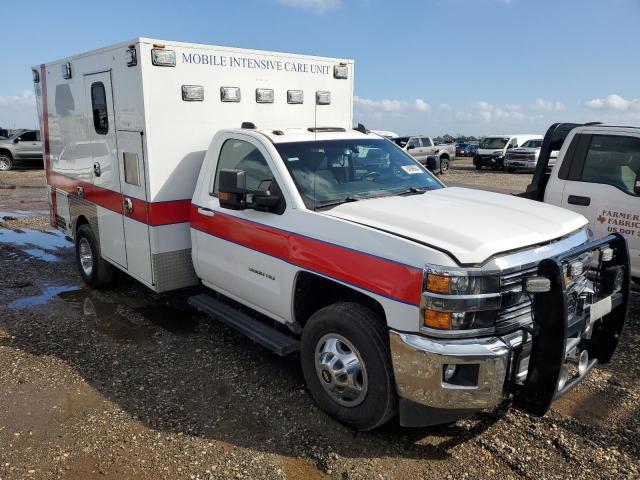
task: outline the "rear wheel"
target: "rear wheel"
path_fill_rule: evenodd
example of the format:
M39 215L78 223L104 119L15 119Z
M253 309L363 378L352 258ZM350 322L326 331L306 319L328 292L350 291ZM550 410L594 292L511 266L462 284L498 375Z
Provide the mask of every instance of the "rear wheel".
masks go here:
M356 303L338 303L323 308L311 316L303 331L301 345L301 360L304 377L313 397L323 410L341 422L358 430L370 430L382 425L395 414L397 402L389 348L388 331L381 318L364 306Z
M113 280L115 273L115 268L101 257L97 241L93 232L88 224L84 224L79 227L76 234L76 257L78 268L83 279L87 284L93 288L100 288L108 286Z
M3 153L0 153L0 171L8 171L12 169L13 165L13 161L11 156L7 154Z

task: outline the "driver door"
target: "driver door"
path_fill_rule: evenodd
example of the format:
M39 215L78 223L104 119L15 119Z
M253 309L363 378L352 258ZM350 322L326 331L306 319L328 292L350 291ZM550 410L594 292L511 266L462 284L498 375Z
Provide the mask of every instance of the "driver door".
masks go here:
M288 247L288 235L278 227L288 213L286 209L280 214L249 209L243 210L232 210L220 207L218 196L219 170L224 169L239 169L245 171L248 190L263 190L276 188L270 157L265 148L251 137L238 134L230 134L223 138L215 171L210 181L209 194L206 199L199 202L193 231L197 245L196 254L199 271L205 284L231 297L249 304L257 310L283 319L290 318L290 304L281 299L291 296L289 290L293 281L294 269L284 260Z

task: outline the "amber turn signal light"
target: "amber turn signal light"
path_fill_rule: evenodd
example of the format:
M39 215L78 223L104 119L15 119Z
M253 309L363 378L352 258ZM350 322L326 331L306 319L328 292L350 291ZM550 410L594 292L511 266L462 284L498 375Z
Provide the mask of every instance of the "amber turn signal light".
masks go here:
M442 312L434 310L426 309L424 311L424 320L423 322L425 327L444 330L449 330L450 329L452 313L450 312Z
M427 282L426 289L431 292L438 293L448 294L450 291L450 287L451 277L433 274L429 273L427 277Z

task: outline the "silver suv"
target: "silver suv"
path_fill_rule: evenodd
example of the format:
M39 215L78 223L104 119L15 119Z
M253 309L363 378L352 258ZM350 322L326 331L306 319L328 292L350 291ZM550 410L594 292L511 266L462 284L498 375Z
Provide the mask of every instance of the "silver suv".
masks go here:
M43 161L43 149L39 131L33 130L23 130L13 135L6 139L0 141L0 171L5 171L10 170L19 163L35 163Z

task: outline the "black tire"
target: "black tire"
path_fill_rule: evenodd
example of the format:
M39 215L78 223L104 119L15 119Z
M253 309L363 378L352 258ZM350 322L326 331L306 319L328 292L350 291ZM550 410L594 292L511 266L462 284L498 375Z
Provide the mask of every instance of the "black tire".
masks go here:
M112 283L116 272L115 268L101 257L98 243L92 230L88 224L83 224L78 229L76 235L75 249L77 265L79 271L86 284L93 288L98 289L106 287ZM80 250L84 240L87 242L90 249L92 261L92 267L90 272L86 271L82 264Z
M8 154L4 153L0 153L0 171L7 171L12 170L13 166L13 161L12 157Z
M506 167L506 172L509 173L513 173L515 172L515 168L511 167Z
M323 308L312 315L303 330L301 342L301 363L307 385L314 399L323 410L339 421L355 429L362 431L371 430L382 425L395 415L397 408L397 399L389 345L388 330L383 320L365 306L355 303L336 303ZM327 392L321 383L320 375L316 369L316 348L323 337L328 334L338 334L350 342L360 355L366 372L367 390L360 404L351 407L342 405Z
M450 167L449 160L450 159L444 158L442 159L441 160L440 169L440 173L442 174L446 174L449 170Z
M482 168L482 166L478 164L475 164L476 171L477 170L481 170Z

